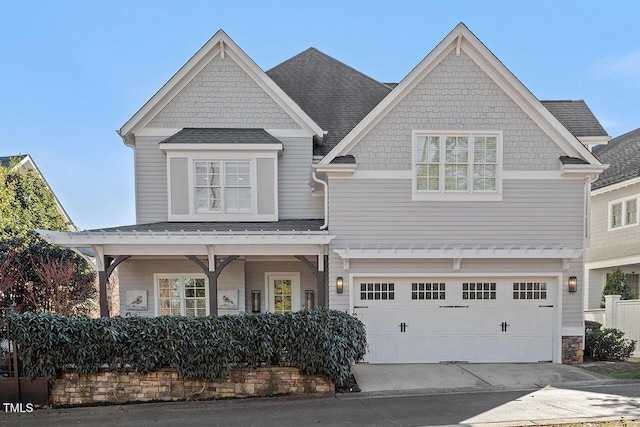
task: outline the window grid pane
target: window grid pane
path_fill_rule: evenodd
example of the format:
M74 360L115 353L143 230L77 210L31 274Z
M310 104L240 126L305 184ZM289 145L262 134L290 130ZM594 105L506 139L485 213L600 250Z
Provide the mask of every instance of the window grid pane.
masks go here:
M360 283L360 296L361 300L395 300L395 287L394 283Z
M251 207L250 162L242 161L229 161L224 163L225 169L225 209L227 213L232 213L251 212Z
M495 193L498 188L499 165L498 160L498 137L489 135L417 135L415 141L415 192L432 192Z
M200 161L195 163L195 209L197 213L215 212L220 211L221 205L221 184L220 161L208 161L206 162Z
M637 221L637 199L631 199L633 200L628 200L626 203L626 225L635 224Z
M181 315L201 317L206 317L206 282L204 278L175 277L177 278L158 278L158 299L159 313L161 316L170 315Z
M547 286L545 282L513 282L513 300L547 300Z
M483 283L475 282L469 282L463 283L462 292L462 300L496 300L496 283L494 282Z
M614 228L622 226L622 203L617 203L612 205L611 212L611 228Z
M412 283L412 287L411 300L444 300L446 296L446 287L445 283Z

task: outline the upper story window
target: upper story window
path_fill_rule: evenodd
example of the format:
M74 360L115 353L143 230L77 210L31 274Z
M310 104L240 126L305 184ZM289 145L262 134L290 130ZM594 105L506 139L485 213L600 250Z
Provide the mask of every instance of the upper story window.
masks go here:
M194 169L195 173L195 197L195 213L214 213L218 212L233 213L250 213L252 209L251 161L195 161Z
M502 132L428 132L414 131L413 200L465 200L469 199L488 200L501 200L501 182L500 177L502 152Z
M616 200L609 203L609 218L608 222L609 226L608 229L611 230L619 229L638 225L638 195L624 199Z

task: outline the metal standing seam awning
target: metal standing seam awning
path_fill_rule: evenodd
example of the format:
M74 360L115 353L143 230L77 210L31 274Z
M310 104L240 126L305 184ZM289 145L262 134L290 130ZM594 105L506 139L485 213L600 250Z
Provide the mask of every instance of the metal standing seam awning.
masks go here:
M119 229L96 230L75 232L59 232L44 230L37 230L40 235L50 243L69 248L79 253L84 248L90 248L94 254L92 266L98 273L100 289L100 307L101 317L108 317L108 311L106 294L108 277L119 264L132 256L150 255L163 256L169 255L183 256L195 262L203 269L209 280L211 314L217 314L217 278L224 267L239 256L250 255L289 255L295 257L311 268L317 280L318 288L318 300L323 303L325 298L325 256L328 243L335 237L326 231L308 229L298 230L292 228L269 230L259 229L249 230L249 228L224 231L218 230L183 229L175 230L175 224L170 224L174 229L157 230L157 225L146 230L144 225L123 227ZM317 263L315 267L307 260L305 256L317 256ZM198 258L203 256L207 258L206 263ZM221 263L216 257L224 257Z

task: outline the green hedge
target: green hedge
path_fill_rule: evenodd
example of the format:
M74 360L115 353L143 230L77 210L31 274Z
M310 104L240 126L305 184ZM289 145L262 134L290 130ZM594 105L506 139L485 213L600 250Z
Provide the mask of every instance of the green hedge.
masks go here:
M173 316L149 318L141 317L121 317L96 319L63 317L52 313L30 314L12 314L7 318L9 335L17 342L23 372L26 377L46 376L51 381L61 369L74 368L80 373L94 373L107 364L113 371L128 366L143 374L165 367L175 368L181 377L190 378L200 377L211 380L224 380L234 366L256 367L274 365L297 367L302 374L323 374L340 386L348 380L350 365L364 356L366 348L366 336L364 326L358 319L346 313L324 309L314 309L283 315L268 314L227 316L200 318Z

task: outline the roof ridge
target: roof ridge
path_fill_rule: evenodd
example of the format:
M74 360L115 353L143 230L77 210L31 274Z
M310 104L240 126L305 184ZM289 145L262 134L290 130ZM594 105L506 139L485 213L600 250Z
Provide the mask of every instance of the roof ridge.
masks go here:
M276 68L296 58L309 51L313 51L318 53L324 57L329 59L338 64L355 72L365 78L383 87L388 89L392 89L387 85L379 81L359 70L329 55L314 47L310 47L286 60L266 71L267 74Z

